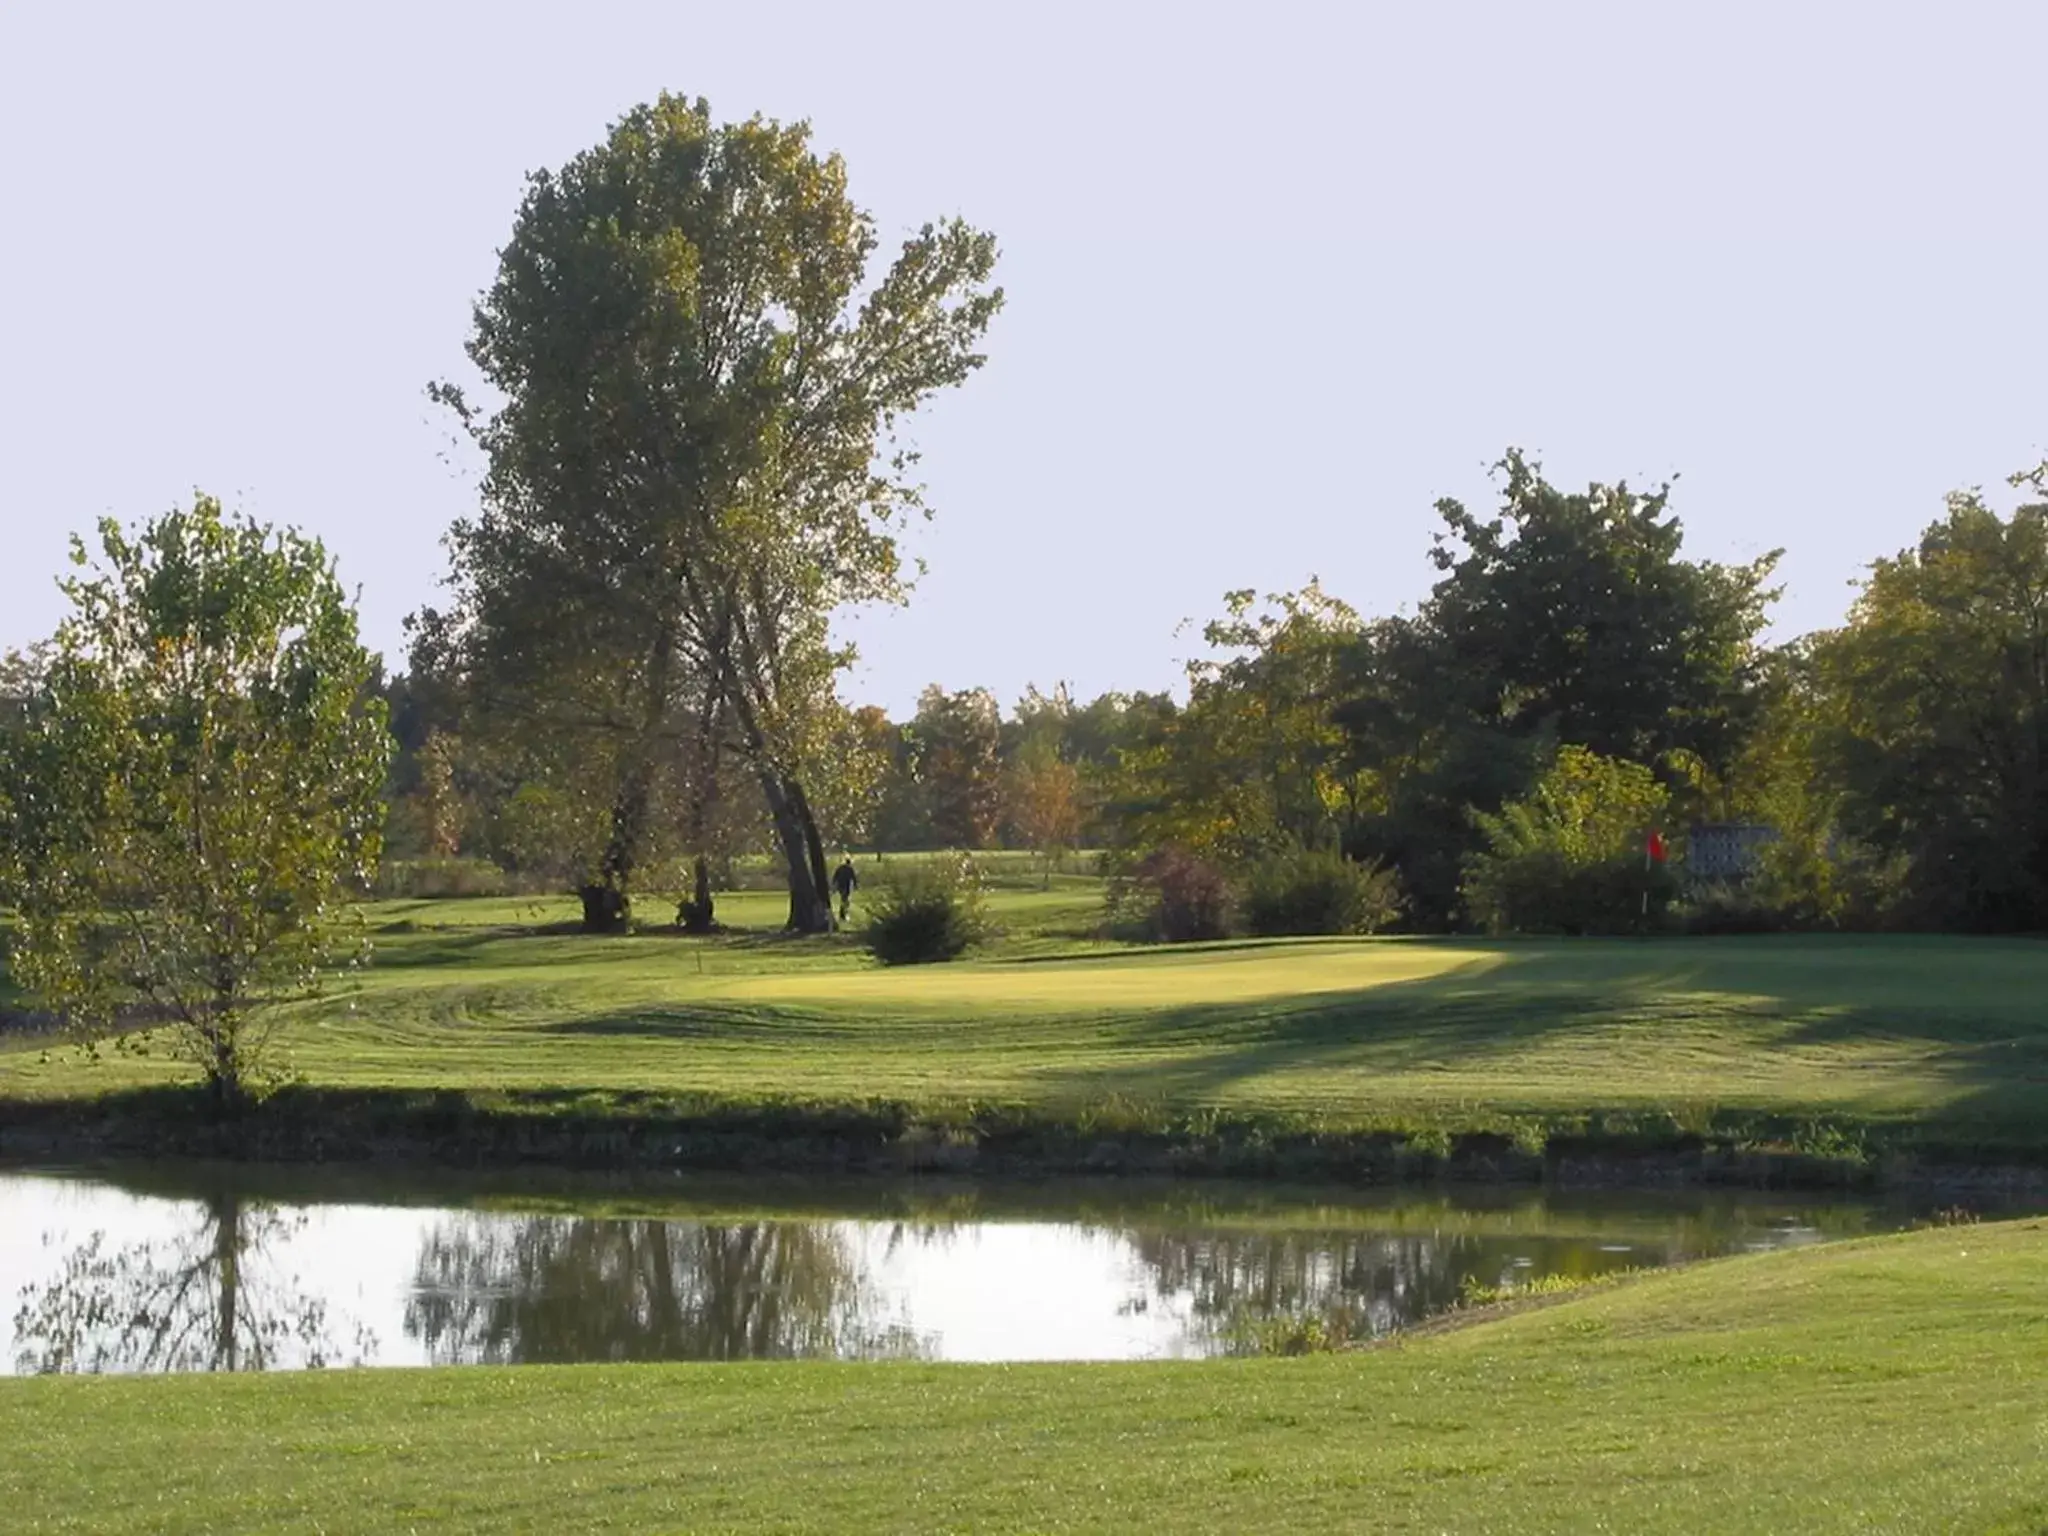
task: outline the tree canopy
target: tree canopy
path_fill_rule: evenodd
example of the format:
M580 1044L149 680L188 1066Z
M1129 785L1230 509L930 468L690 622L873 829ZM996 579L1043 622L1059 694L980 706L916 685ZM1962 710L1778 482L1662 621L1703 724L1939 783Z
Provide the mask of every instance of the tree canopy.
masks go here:
M1050 852L1071 842L1110 849L1115 870L1188 870L1215 889L1325 868L1312 859L1332 850L1398 881L1402 921L1419 929L1515 924L1530 905L1479 891L1476 871L1505 869L1498 836L1540 809L1542 787L1589 757L1614 767L1602 784L1655 784L1678 843L1692 822L1729 822L1712 847L1743 847L1743 889L1711 896L1734 905L1712 920L1744 927L1835 924L2027 929L2048 923L2043 876L2041 579L2043 500L2004 517L1974 493L1958 496L1916 547L1879 562L1843 627L1774 645L1764 639L1776 554L1733 565L1689 556L1670 484L1644 494L1616 481L1565 492L1513 450L1499 462L1500 506L1490 518L1442 501L1433 588L1412 613L1367 619L1315 582L1293 593L1227 592L1180 697L1110 691L1088 702L1033 688L1006 714L986 689L930 687L908 720L826 702L810 719L822 763L805 783L817 825L839 846L911 849L998 843ZM418 746L410 778L416 838L435 825L429 754ZM1634 924L1645 892L1616 870L1584 875ZM2037 492L2048 471L2018 477Z
M813 151L807 124L715 123L708 104L667 95L622 117L600 145L531 180L493 284L478 303L469 355L499 403L490 411L439 385L487 458L483 509L451 530L456 605L421 624L426 649L457 655L485 714L612 743L602 773L579 778L581 792L604 800L611 832L585 883L588 924L622 925L649 815L657 760L710 718L747 759L765 797L789 871L793 928L830 926L821 837L806 786L829 739L833 680L849 656L829 643L829 615L842 603L900 599L906 591L896 530L925 504L899 424L934 392L962 382L982 361L978 343L1000 305L993 238L957 219L924 226L872 284L873 219L850 200L842 160Z
M1522 453L1511 449L1498 467L1502 483L1501 511L1485 522L1450 498L1437 503L1444 524L1431 555L1442 575L1420 617L1437 683L1476 717L1522 736L1540 730L1597 752L1653 763L1672 750L1687 750L1712 763L1725 763L1743 740L1763 648L1758 641L1774 591L1767 586L1778 551L1741 567L1682 558L1682 525L1669 511L1670 485L1645 495L1619 482L1572 494L1553 487Z

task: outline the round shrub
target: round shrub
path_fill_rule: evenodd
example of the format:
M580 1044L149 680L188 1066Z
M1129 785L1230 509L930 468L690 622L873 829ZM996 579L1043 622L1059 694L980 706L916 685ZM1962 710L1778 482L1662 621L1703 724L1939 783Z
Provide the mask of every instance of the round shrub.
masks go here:
M1390 925L1401 912L1401 898L1397 874L1376 862L1353 861L1337 851L1296 850L1266 858L1254 866L1246 880L1240 909L1247 932L1262 936L1370 934Z
M880 883L865 933L868 948L884 965L930 963L955 959L984 937L985 923L980 882L971 862L964 858L941 858L890 866Z
M1146 855L1132 867L1122 883L1129 888L1121 905L1137 912L1147 938L1173 943L1224 938L1230 933L1233 913L1232 895L1227 878L1219 867L1179 847L1167 846Z

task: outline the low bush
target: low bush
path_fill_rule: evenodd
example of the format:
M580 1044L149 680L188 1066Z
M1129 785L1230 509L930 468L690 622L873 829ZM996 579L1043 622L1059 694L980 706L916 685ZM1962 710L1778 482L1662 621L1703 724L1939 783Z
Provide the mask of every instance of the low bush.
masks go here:
M1632 934L1666 929L1678 889L1677 882L1664 866L1647 867L1640 852L1584 863L1541 852L1529 852L1514 858L1475 863L1466 888L1467 907L1474 921L1487 932L1576 936Z
M454 857L427 857L415 859L387 860L379 870L372 891L377 898L438 899L511 895L511 882L504 870L487 859Z
M1677 911L1685 932L1697 935L1739 935L1784 932L1809 925L1798 912L1787 907L1762 880L1716 881L1690 887Z
M1663 926L1678 885L1668 866L1645 857L1647 834L1669 822L1669 795L1648 767L1567 745L1527 797L1507 803L1498 815L1475 815L1486 846L1467 861L1462 895L1469 917L1486 931L1577 935L1639 932Z
M1298 1356L1343 1350L1374 1336L1368 1316L1340 1307L1321 1312L1286 1313L1262 1317L1248 1314L1233 1318L1223 1331L1227 1352L1235 1355Z
M985 936L986 924L980 879L971 860L964 857L937 856L920 862L892 862L880 880L865 933L867 947L885 965L929 963L955 959Z
M1858 840L1837 836L1829 826L1796 826L1760 850L1751 884L1763 898L1784 914L1786 928L1882 932L1945 925L1939 914L1914 910L1909 898L1911 862L1903 853L1886 853Z
M1295 850L1266 858L1254 866L1246 879L1239 909L1248 932L1261 936L1369 934L1387 927L1400 915L1402 900L1397 874L1376 862L1358 862L1336 851Z
M1807 829L1796 830L1760 849L1754 871L1739 881L1704 882L1690 886L1677 910L1684 929L1693 934L1749 934L1840 930L1877 932L1945 925L1940 915L1912 911L1906 900L1908 869L1903 858L1883 855L1863 844Z
M1230 883L1220 867L1183 849L1169 845L1112 871L1109 892L1111 926L1136 930L1142 937L1157 942L1179 943L1228 937L1231 930L1235 907Z

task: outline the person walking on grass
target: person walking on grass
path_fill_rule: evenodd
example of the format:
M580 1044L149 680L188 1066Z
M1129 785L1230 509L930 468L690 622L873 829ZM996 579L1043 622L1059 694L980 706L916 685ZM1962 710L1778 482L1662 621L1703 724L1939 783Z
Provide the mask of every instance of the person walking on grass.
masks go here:
M849 854L843 855L841 863L832 875L831 884L838 897L838 919L842 925L848 920L851 896L860 881Z

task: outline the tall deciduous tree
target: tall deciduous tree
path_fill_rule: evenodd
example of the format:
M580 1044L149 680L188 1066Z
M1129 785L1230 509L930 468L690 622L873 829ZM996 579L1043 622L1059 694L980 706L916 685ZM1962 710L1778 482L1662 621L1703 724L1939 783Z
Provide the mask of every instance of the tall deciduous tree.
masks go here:
M198 1066L217 1103L240 1099L259 1070L279 1000L306 992L341 954L351 890L368 883L378 856L389 737L353 612L319 543L230 517L204 496L129 536L112 520L101 524L101 565L76 541L73 560L89 569L63 583L74 610L60 627L27 727L11 738L0 764L0 816L13 821L3 876L20 914L12 965L17 977L60 1009L89 1019L139 1004L167 1022L178 1052Z
M1374 624L1353 656L1352 676L1337 714L1350 736L1350 758L1378 801L1347 840L1356 853L1396 864L1409 894L1411 920L1437 927L1454 920L1461 864L1480 844L1472 812L1491 813L1530 787L1531 777L1559 744L1659 766L1678 754L1718 776L1729 773L1754 727L1767 655L1760 642L1776 554L1740 566L1686 559L1668 485L1646 495L1618 482L1571 493L1552 486L1521 453L1510 450L1499 466L1501 501L1497 515L1483 520L1452 499L1437 504L1443 526L1431 555L1442 575L1417 616Z
M1915 547L1876 564L1844 627L1814 642L1820 762L1841 795L1842 830L1906 861L1908 916L1917 922L1995 929L2048 927L2048 502L2030 503L2003 520L1975 494L1957 494ZM2018 478L2036 491L2048 491L2048 468Z
M458 749L457 741L445 732L430 732L419 755L420 797L422 802L424 842L428 855L452 859L460 850L462 831L462 808L455 783L455 767Z
M823 738L813 754L817 762L808 788L818 829L827 845L846 851L873 840L885 777L890 768L898 734L882 710L872 705L850 711L834 704L819 721Z
M1359 815L1344 839L1353 856L1393 865L1401 874L1410 922L1427 929L1447 926L1457 913L1464 860L1479 844L1473 809L1493 810L1528 789L1556 742L1540 725L1526 734L1515 734L1461 700L1456 679L1445 676L1425 617L1382 619L1365 628L1345 657L1334 715L1347 735L1346 761L1354 771Z
M39 692L47 669L49 646L37 643L26 650L9 650L0 654L0 730L17 728L26 720L31 704Z
M1060 856L1078 844L1083 816L1081 776L1075 766L1059 757L1055 743L1042 737L1025 739L1006 773L1006 790L1009 819L1020 841L1044 860L1044 886L1049 890L1052 870Z
M806 786L845 652L829 645L826 622L837 605L905 595L895 529L924 506L896 426L935 391L959 383L983 361L977 347L1002 297L991 285L995 241L958 220L924 226L872 284L873 220L849 199L843 162L813 152L806 124L714 123L708 105L667 95L626 115L597 147L532 179L492 285L478 303L469 355L501 403L485 412L441 385L488 459L482 511L450 531L458 601L450 617L427 616L427 633L453 639L486 701L535 728L611 738L601 784L612 830L584 894L587 926L623 925L658 758L687 735L678 700L720 709L762 788L790 871L790 926L808 932L832 925L822 840Z

